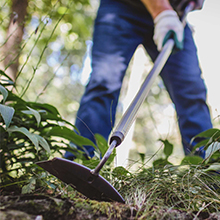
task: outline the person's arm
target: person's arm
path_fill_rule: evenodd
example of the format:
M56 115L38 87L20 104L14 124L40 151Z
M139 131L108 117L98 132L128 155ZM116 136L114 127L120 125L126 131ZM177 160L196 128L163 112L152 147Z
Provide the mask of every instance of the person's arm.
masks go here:
M162 50L163 45L165 44L167 40L171 37L174 39L176 49L182 50L183 46L183 42L184 28L177 14L172 7L169 2L169 0L141 0L151 15L154 21L154 34L153 39L155 43L157 46L158 51Z
M167 10L173 10L172 6L170 5L169 0L141 0L142 2L143 3L150 13L153 19L155 19L157 15L159 15L162 11Z

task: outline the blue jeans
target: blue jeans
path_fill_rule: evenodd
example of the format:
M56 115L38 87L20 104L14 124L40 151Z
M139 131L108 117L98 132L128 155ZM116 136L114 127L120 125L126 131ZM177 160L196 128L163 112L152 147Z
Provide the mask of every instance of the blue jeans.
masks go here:
M94 134L99 133L108 140L109 135L114 125L116 109L123 78L125 74L127 67L138 45L142 43L153 62L158 54L157 48L153 41L153 36L154 26L152 18L146 9L139 10L124 3L116 0L102 0L98 12L94 28L92 56L92 70L91 77L81 101L76 120L76 126L79 130L80 134L90 139L95 142ZM185 29L184 48L183 50L171 55L162 71L160 75L173 102L177 113L178 121L184 149L186 155L190 153L193 145L190 145L190 139L199 133L212 127L209 110L206 103L206 88L202 79L197 56L197 51L190 28L186 25ZM84 146L92 157L93 155L94 147L88 146ZM68 157L68 152L65 156Z

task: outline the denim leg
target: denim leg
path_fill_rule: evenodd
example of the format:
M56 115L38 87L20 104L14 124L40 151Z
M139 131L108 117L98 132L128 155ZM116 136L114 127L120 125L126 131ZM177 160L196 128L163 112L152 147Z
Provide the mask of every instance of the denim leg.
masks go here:
M186 25L185 29L184 44L184 49L176 53L172 54L169 58L162 71L160 75L175 107L184 150L186 156L192 151L193 146L202 139L196 139L191 144L191 139L198 134L208 129L212 128L211 119L209 109L206 103L206 96L207 92L206 87L204 81L201 76L201 71L199 65L197 54L197 49L194 42L190 28ZM152 39L148 39L144 44L145 48L153 61L155 60L158 55L157 49ZM201 151L196 153L200 156L204 157L205 152L201 147Z
M153 41L153 22L151 17L146 10L141 12L134 9L119 1L109 0L102 0L96 20L95 25L93 38L92 65L93 70L91 76L90 81L81 100L80 107L78 111L76 122L76 126L81 134L95 142L94 135L96 133L103 135L107 140L112 128L114 124L116 108L123 78L129 62L137 46L141 43L144 45L148 53L154 61L158 54L157 48ZM203 81L201 77L201 73L198 62L196 49L190 29L186 25L185 32L185 49L175 54L171 55L161 74L162 78L176 109L185 154L189 154L194 144L190 147L190 141L192 137L201 132L212 127L211 121L208 108L206 104L206 89ZM89 146L85 146L90 156L93 156L93 147Z
M161 76L172 100L175 105L176 110L177 114L180 132L182 137L182 141L184 148L185 154L188 155L191 151L196 142L191 143L191 139L197 134L206 130L212 128L212 124L208 107L206 103L206 88L203 80L201 76L201 72L198 61L197 55L197 51L192 35L190 28L186 25L185 32L184 49L176 54L171 55L161 74Z
M125 16L126 12L122 13L119 7L115 11L110 8L100 8L95 23L93 38L92 59L92 71L89 83L86 87L85 92L81 100L80 107L78 111L75 125L78 129L81 135L90 139L95 143L94 134L99 133L107 140L110 133L114 125L116 109L123 78L131 58L137 47L141 42L141 39L134 30L134 25L131 21L129 22ZM84 146L92 158L93 154L94 148L90 146Z

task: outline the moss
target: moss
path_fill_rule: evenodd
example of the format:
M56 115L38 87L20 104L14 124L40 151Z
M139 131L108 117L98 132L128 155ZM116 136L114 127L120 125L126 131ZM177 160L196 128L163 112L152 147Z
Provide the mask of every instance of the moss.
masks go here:
M90 203L91 207L94 212L97 212L103 215L110 212L108 211L110 210L112 205L110 203L106 202L100 202L94 201L90 201Z
M42 195L21 195L19 196L0 196L1 210L4 213L0 213L0 219L13 219L12 217L8 218L11 214L10 210L21 211L16 214L23 216L25 216L25 213L32 218L34 216L42 215L44 220L49 220L53 219L60 220L88 220L116 220L139 219L137 220L146 219L186 219L188 220L193 218L193 216L198 215L198 219L219 219L219 212L212 215L205 211L200 213L187 212L183 210L180 210L173 208L162 206L164 207L153 205L147 209L143 207L143 209L136 210L132 205L123 204L115 202L100 202L92 200L80 198L75 198L71 200L67 198L53 197L49 195L48 196ZM27 216L26 219L30 219Z
M78 209L82 209L91 210L91 205L90 207L89 202L86 201L89 201L81 198L77 198L75 199L74 200L74 207Z
M76 198L78 199L74 199L74 206L76 209L77 214L78 212L83 210L88 212L88 213L93 215L94 218L91 219L98 219L101 217L104 219L125 219L130 218L132 214L130 206L114 202L113 203L109 202L102 202L86 199L88 200ZM134 211L133 214L135 213Z
M3 220L9 220L7 219L14 220L31 220L36 219L37 216L31 215L21 211L15 210L7 210L5 211L0 211L0 219Z
M115 202L101 202L93 200L79 198L75 198L77 199L74 199L74 206L76 213L82 212L86 213L90 215L91 219L119 219L117 220L131 218L136 215L136 210L135 210L130 206ZM130 210L132 209L133 211Z

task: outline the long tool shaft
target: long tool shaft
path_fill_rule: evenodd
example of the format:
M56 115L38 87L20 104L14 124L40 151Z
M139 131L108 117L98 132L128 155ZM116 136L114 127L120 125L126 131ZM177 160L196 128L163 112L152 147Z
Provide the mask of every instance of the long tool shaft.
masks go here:
M116 147L117 143L117 142L115 139L110 145L110 146L101 160L94 170L93 170L90 172L94 175L98 175L99 172L106 162L114 149Z
M119 145L123 140L131 126L137 114L137 112L149 92L152 85L155 79L161 71L167 60L169 56L172 51L174 44L174 40L170 38L164 46L161 52L157 58L155 62L154 66L142 85L134 99L121 119L117 127L116 126L116 130L112 135L110 139L110 146L100 162L95 169L90 172L94 175L97 175L108 159L115 147Z
M106 162L114 149L116 147L121 144L129 130L137 115L137 113L142 103L143 103L149 92L155 79L160 73L169 57L173 49L174 45L174 41L173 39L169 39L164 45L162 50L159 54L154 63L154 65L152 69L146 78L138 92L130 105L118 124L115 130L111 136L110 139L110 146L100 162L95 169L90 172L94 175L98 175L99 172ZM182 19L183 24L185 24L185 18L188 12L189 12L194 9L195 4L192 0L188 5L185 10L184 15Z
M136 118L137 114L138 111L142 103L143 103L149 92L155 79L160 73L168 59L173 49L174 45L174 41L173 39L169 39L164 45L162 50L156 59L154 63L154 65L152 69L146 78L138 92L125 113L119 122L115 130L110 138L110 145L115 139L117 142L117 146L121 144L129 130ZM186 16L188 12L192 11L195 5L195 2L191 1L185 9L184 14L181 20L182 20L183 25L185 26L186 22L185 23Z
M152 85L155 80L155 79L160 73L171 53L174 45L174 41L173 39L169 39L164 46L162 50L155 61L154 65L152 69L146 78L138 92L128 108L122 117L115 130L110 139L110 143L114 140L116 140L118 146L124 139L124 138L129 130L137 115L137 113L140 107L144 101L148 94Z

